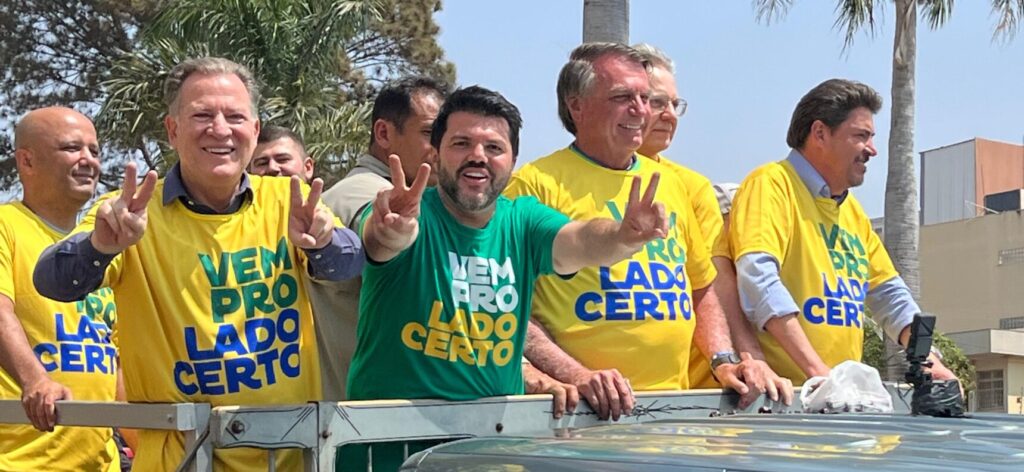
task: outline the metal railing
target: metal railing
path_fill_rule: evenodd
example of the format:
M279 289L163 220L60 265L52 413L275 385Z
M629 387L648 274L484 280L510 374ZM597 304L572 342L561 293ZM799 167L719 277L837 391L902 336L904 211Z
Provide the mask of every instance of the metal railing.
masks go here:
M486 398L468 402L450 402L434 400L392 400L349 402L314 402L297 405L211 407L207 404L190 403L172 404L143 404L58 401L59 423L64 426L118 427L175 431L184 433L186 452L178 471L208 472L212 470L213 449L247 447L268 450L270 471L274 468L275 451L281 449L302 449L306 471L333 471L337 448L348 444L506 436L555 437L576 429L608 423L582 402L574 412L555 420L551 415L551 398L548 394ZM633 424L666 419L721 416L742 413L780 414L800 411L799 396L790 407L764 399L742 410L737 407L737 395L717 390L638 392L636 408L618 420L619 424ZM0 424L30 424L18 400L0 400ZM909 413L909 406L902 398L907 389L887 385L898 413Z

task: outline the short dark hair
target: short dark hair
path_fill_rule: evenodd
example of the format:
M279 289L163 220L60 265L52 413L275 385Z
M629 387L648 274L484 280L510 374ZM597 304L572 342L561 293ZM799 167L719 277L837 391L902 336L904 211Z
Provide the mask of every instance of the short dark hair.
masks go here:
M509 128L509 140L512 147L513 157L518 156L519 146L519 132L522 126L522 119L518 108L499 93L479 86L470 86L455 91L444 102L433 125L431 135L431 144L436 150L440 150L441 141L447 130L447 119L454 112L467 112L488 117L499 117L505 120Z
M793 113L787 136L787 144L794 149L802 149L814 122L820 120L830 129L834 129L845 121L853 110L863 107L869 109L872 114L877 114L882 105L882 99L878 92L869 86L859 82L843 79L830 79L816 86L801 98Z
M370 124L371 132L370 144L376 142L372 131L374 123L381 119L392 123L400 132L404 132L403 127L405 121L412 114L412 100L416 94L428 94L436 96L442 102L449 92L450 88L447 84L429 77L421 76L410 76L390 82L382 88L375 99L372 111Z
M269 125L261 128L257 141L258 144L263 144L278 140L279 139L287 138L297 143L304 154L306 153L304 140L296 133L291 129L281 126Z

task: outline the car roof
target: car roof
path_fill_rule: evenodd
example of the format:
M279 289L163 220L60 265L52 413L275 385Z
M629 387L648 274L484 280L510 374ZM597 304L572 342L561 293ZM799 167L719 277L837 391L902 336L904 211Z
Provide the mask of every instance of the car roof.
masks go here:
M714 470L767 471L878 470L951 471L973 470L1024 471L1024 418L1010 415L979 414L969 418L938 418L904 415L875 415L861 414L815 415L800 414L772 415L742 414L722 417L663 420L639 424L611 424L579 429L567 433L568 437L526 438L481 438L462 440L438 446L411 457L403 470L429 471L454 470L624 470Z

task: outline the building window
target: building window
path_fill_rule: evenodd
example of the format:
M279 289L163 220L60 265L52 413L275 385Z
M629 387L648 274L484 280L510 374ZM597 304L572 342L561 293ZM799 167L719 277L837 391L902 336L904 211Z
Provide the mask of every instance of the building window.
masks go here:
M1007 330L1016 329L1024 329L1024 316L1019 316L1015 317L1001 318L1000 323L999 329Z
M998 265L1000 266L1014 264L1018 264L1024 262L1024 248L1014 248L1012 249L1006 249L998 251Z
M977 371L977 379L978 411L995 411L1006 412L1006 398L1004 384L1004 374L1003 370Z

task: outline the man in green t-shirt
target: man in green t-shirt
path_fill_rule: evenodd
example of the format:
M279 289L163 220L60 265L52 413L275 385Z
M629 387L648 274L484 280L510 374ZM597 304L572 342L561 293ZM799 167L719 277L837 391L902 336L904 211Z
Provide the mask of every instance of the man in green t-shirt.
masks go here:
M654 175L641 199L639 177L633 183L631 198L621 223L606 218L575 223L531 197L510 200L502 196L517 156L521 118L517 108L498 93L476 86L455 91L444 103L433 126L431 142L437 153L438 188L425 189L430 167L422 164L412 185L408 186L398 158L391 155L389 163L395 188L380 191L372 206L362 214L360 228L370 262L364 271L356 349L348 381L349 400L433 398L455 400L524 393L522 351L535 278L543 274L571 275L585 266L607 265L630 256L650 240L666 237L667 223L662 204L653 202L659 176Z

